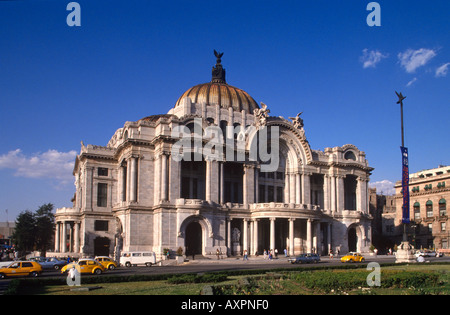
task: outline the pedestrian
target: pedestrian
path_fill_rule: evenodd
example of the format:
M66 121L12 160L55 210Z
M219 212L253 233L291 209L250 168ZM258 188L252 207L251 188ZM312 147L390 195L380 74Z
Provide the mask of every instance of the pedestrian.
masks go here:
M244 250L244 260L248 260L248 255L247 250Z
M329 253L330 259L333 259L333 255L334 257L332 249L330 249Z
M263 252L264 260L267 260L267 251L265 248Z
M167 260L171 259L170 258L170 250L167 250L166 257Z
M287 250L285 247L284 252L285 257L289 256L287 254Z
M219 261L220 257L220 252L218 248L216 251L217 258Z

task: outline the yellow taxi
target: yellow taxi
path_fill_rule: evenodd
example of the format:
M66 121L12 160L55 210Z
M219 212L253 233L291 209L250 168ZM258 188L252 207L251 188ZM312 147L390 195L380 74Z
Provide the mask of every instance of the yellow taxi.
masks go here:
M81 259L77 262L71 263L66 265L62 268L61 269L61 273L64 273L69 271L74 267L77 269L80 274L95 274L100 275L103 271L104 273L105 269L100 263L93 259Z
M24 276L30 276L35 277L39 276L42 272L42 267L39 263L32 261L17 261L12 263L6 267L0 269L0 279L4 279L5 277Z
M359 253L353 252L351 252L341 258L341 262L345 263L346 262L364 262L365 260L365 258Z
M116 262L109 257L107 256L99 256L94 258L96 259L95 260L100 263L103 267L109 270L113 270L118 267L118 266L117 262Z

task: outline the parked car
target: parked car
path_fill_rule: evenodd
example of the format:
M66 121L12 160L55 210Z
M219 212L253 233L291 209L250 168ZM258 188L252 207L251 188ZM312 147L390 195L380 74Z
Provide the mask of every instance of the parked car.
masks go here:
M78 270L80 274L95 274L99 275L106 270L105 269L98 261L97 261L93 259L81 259L77 262L70 263L61 268L61 273L63 273L67 272L74 267Z
M417 251L415 255L417 257L442 257L442 254L435 252L437 251L423 250L419 250L421 251Z
M110 257L106 256L97 256L99 257L95 257L95 260L99 262L105 268L109 270L113 270L118 267L118 266L117 262L111 259Z
M341 262L364 262L365 260L365 258L359 253L354 252L350 252L341 258Z
M30 276L35 277L39 276L42 272L42 266L38 263L34 261L14 261L9 266L0 269L0 279L4 279L5 277L22 276Z
M133 265L144 265L149 267L156 263L156 256L154 252L124 252L121 254L120 261L120 265L128 267L130 267Z
M44 270L47 269L51 269L58 270L60 269L68 263L64 260L60 260L54 257L33 257L28 260L33 261L34 261L40 264Z
M296 258L291 258L287 260L293 264L313 263L317 263L320 262L320 257L318 254L310 253L305 253L307 254L302 254L295 257Z

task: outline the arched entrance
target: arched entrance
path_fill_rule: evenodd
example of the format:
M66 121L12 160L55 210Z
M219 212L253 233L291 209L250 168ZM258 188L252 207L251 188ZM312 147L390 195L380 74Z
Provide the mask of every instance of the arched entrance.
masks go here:
M185 231L185 241L186 255L188 256L197 255L201 255L202 253L203 244L202 239L202 228L199 222L195 221L189 223Z
M356 252L357 250L357 245L358 239L356 229L355 227L351 227L348 231L348 247L350 252Z

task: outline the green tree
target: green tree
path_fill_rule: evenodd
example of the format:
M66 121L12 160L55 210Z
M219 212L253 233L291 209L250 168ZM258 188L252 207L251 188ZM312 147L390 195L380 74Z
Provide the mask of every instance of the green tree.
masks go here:
M19 252L19 257L23 256L27 251L32 251L34 248L36 227L36 223L34 215L31 211L27 210L22 212L17 216L15 224L15 230L12 236L13 242Z
M35 217L36 231L35 244L35 248L41 252L41 256L45 257L47 249L49 249L53 239L55 229L54 216L53 212L54 205L50 203L41 206L36 212L34 216Z
M35 213L28 210L20 213L16 219L16 225L15 230L12 236L13 242L16 246L20 256L25 255L28 251L38 250L41 252L41 256L45 256L47 250L50 246L54 235L55 227L53 210L54 205L50 203L42 205Z

